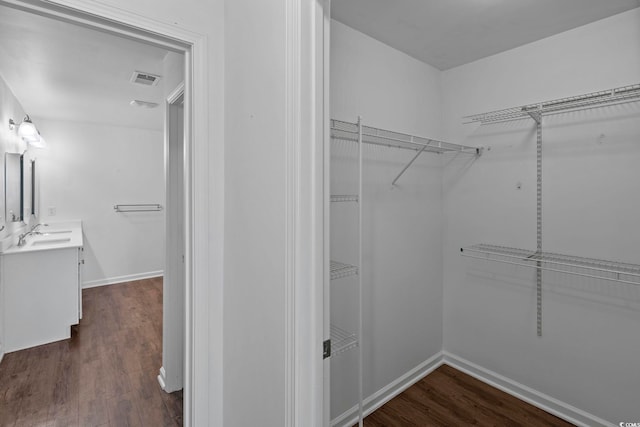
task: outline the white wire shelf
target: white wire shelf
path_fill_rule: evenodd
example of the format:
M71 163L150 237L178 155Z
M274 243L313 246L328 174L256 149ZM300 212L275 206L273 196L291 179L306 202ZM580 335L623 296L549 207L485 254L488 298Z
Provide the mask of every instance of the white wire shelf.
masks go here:
M481 154L481 148L461 145L418 136L416 136L380 129L368 126L362 126L362 139L364 143L389 147L393 147L417 151L424 151L436 153L445 153L450 152L463 153L467 153L476 155ZM341 140L353 142L358 142L358 124L332 119L331 122L331 138L335 140Z
M355 275L359 274L358 273L358 268L359 267L331 260L330 263L330 276L331 280L334 280Z
M533 104L524 105L500 110L466 116L463 118L469 120L465 123L479 123L483 124L514 120L533 117L537 115L546 115L579 110L603 106L637 101L640 100L640 84L636 84L627 86L549 101Z
M356 334L348 332L332 324L330 326L331 350L331 355L334 356L338 354L342 353L348 350L358 347L358 342Z
M635 285L640 285L640 265L553 253L536 251L486 244L479 244L468 247L461 248L462 255L467 257L516 265L534 268L544 271L551 271Z
M332 202L358 202L358 195L331 195L330 200Z

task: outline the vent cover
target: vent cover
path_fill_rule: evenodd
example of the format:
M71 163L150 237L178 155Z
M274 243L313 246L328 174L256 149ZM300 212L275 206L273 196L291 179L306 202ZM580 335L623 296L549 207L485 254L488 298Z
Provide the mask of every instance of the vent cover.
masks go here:
M134 106L144 108L148 108L150 109L158 107L159 104L154 102L139 100L132 100L130 103L131 106Z
M160 80L161 76L145 72L138 71L134 71L134 72L130 80L133 83L149 86L156 86Z

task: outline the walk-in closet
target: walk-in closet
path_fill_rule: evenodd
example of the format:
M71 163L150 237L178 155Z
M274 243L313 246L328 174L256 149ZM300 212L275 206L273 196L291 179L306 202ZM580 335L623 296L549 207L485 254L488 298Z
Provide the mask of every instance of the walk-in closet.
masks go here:
M426 7L405 2L332 1L331 20L326 23L327 116L325 144L325 241L325 299L330 319L325 328L325 417L332 426L362 425L364 419L445 364L448 375L466 375L506 393L564 423L588 426L623 425L640 421L638 406L640 335L640 167L640 1L617 1L594 13L573 13L551 2L538 2L540 26L548 26L546 35L519 24L515 16L537 8L516 10L500 1L474 6L479 18L502 13L511 25L496 25L496 33L513 35L513 44L499 42L474 26L462 29L466 14L443 2L431 2L429 22L443 21L439 40L416 41L425 29L414 23ZM408 402L427 400L437 381L399 403L395 414L413 412ZM470 401L467 422L509 424L508 417L485 412L476 419ZM437 415L447 412L446 400L457 397L443 390L431 410L426 402L421 410ZM496 51L473 52L472 42L482 43L485 35ZM469 47L455 50L466 36ZM393 425L414 425L406 418ZM460 18L460 26L445 27Z

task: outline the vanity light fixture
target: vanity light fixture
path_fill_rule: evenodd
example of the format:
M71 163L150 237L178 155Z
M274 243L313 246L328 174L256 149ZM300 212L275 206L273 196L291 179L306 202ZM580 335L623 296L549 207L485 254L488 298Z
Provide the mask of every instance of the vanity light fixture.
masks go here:
M35 126L27 114L18 128L18 135L28 142L34 141L38 141L40 138L39 133Z
M31 146L35 148L45 148L47 144L46 143L45 139L41 136L39 134L39 138L36 140L29 140L28 143Z
M18 135L26 142L30 145L37 148L43 148L47 145L44 139L40 134L40 133L35 126L27 114L18 128ZM9 129L14 130L16 126L14 119L9 119Z

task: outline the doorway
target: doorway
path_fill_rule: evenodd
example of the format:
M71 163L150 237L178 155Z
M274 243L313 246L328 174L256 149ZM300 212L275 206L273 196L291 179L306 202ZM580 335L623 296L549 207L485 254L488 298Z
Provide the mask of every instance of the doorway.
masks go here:
M175 214L171 216L183 226L175 225L173 228L180 231L181 249L178 261L178 272L174 274L178 279L179 287L173 286L172 291L181 293L181 298L171 299L178 308L172 311L172 316L178 321L163 323L170 324L176 331L172 335L181 335L179 346L172 346L172 350L176 354L175 361L170 364L180 366L171 370L177 374L171 376L172 380L165 382L166 390L182 388L186 384L185 397L185 424L189 425L195 411L191 403L191 397L197 387L190 361L191 350L198 344L203 343L207 347L205 340L196 340L192 333L192 329L197 320L192 317L191 300L185 298L185 293L191 296L194 292L192 281L194 269L194 248L186 246L188 242L191 246L196 240L190 234L192 227L191 220L192 198L189 179L180 179L174 197L183 200L176 209L170 208ZM186 54L185 66L190 70L194 56L189 55L191 48L198 40L186 43L171 41L161 36L152 36L142 30L131 27L124 29L113 21L106 23L93 17L85 16L77 11L61 10L49 5L42 7L21 4L19 8L34 13L58 19L74 21L93 28L101 27L103 32L106 26L112 33L176 50ZM187 136L181 140L183 145L179 151L181 156L175 163L179 164L178 175L192 174L192 165L189 160L193 144L190 137L195 126L194 122L184 117L190 117L190 109L192 81L189 86L183 87L179 102L176 99L174 112L183 114L181 123L191 123L180 132ZM0 5L15 6L13 2L0 1ZM202 380L207 381L205 371ZM163 368L170 365L163 362ZM156 34L164 34L161 30ZM201 302L206 304L206 299Z

